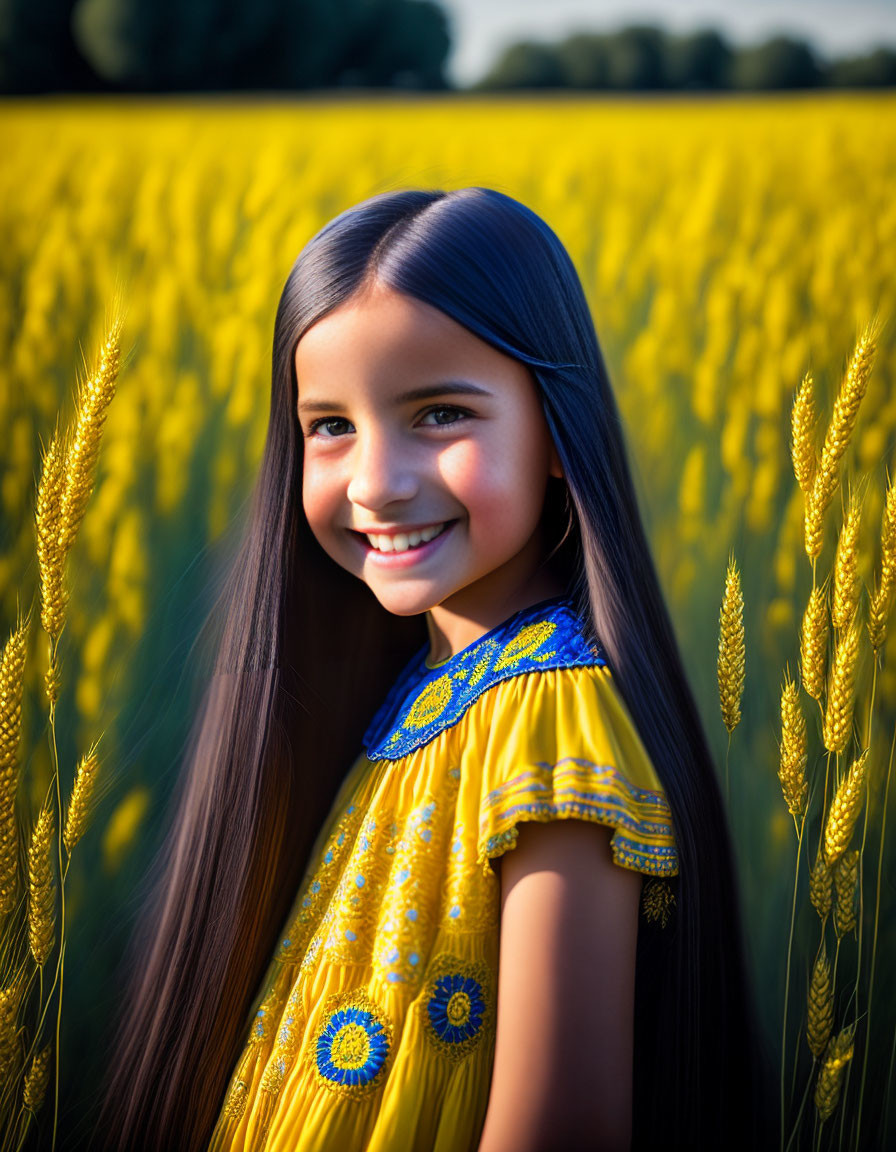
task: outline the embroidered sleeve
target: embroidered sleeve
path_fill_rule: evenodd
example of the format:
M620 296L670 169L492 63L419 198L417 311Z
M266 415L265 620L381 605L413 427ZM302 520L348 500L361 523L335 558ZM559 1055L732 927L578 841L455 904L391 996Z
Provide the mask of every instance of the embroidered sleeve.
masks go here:
M469 754L478 757L482 774L478 843L479 858L487 862L515 846L520 821L575 818L599 822L614 829L611 846L615 863L653 877L670 877L678 874L678 859L670 808L657 774L606 665L591 667L562 668L522 674L494 686L489 708L481 710Z

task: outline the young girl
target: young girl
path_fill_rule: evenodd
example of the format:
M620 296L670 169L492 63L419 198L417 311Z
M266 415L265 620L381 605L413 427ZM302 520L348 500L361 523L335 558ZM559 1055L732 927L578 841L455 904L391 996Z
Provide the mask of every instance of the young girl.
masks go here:
M619 415L582 287L563 244L534 212L500 191L477 188L382 193L338 215L309 242L292 268L276 316L270 425L248 529L224 596L218 665L198 720L155 893L134 946L132 989L122 1012L96 1139L102 1147L317 1152L530 1152L649 1148L767 1148L776 1140L770 1062L762 1051L748 976L730 841L713 765L638 514Z

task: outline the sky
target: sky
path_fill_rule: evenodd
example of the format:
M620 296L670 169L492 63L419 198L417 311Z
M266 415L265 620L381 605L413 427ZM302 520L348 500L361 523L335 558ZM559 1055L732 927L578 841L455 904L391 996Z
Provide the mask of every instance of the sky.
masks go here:
M555 41L576 30L607 31L636 22L654 23L674 34L690 32L702 27L714 27L734 45L756 43L774 34L789 33L807 40L822 58L860 53L882 44L896 48L896 0L858 0L850 5L839 0L790 0L785 10L779 0L742 0L737 5L730 0L441 0L453 29L453 48L446 67L450 79L461 87L482 77L504 45L523 38Z

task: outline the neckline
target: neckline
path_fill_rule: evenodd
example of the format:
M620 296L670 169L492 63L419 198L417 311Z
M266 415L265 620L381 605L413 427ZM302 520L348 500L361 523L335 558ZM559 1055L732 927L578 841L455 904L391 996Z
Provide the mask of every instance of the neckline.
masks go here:
M498 632L503 630L515 619L526 614L535 612L543 608L547 605L562 602L572 602L568 593L562 593L544 599L518 610L459 650L440 662L430 663L427 657L425 645L423 651L423 667L428 671L435 671L448 665L453 661L458 659L475 647Z

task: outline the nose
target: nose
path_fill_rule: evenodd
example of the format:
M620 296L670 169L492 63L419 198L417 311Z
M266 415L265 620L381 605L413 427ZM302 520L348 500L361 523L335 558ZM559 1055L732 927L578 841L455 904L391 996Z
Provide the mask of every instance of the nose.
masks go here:
M369 432L359 435L351 461L351 476L346 493L350 502L372 511L377 511L397 501L405 501L417 494L418 478L412 462L395 441L382 432Z

